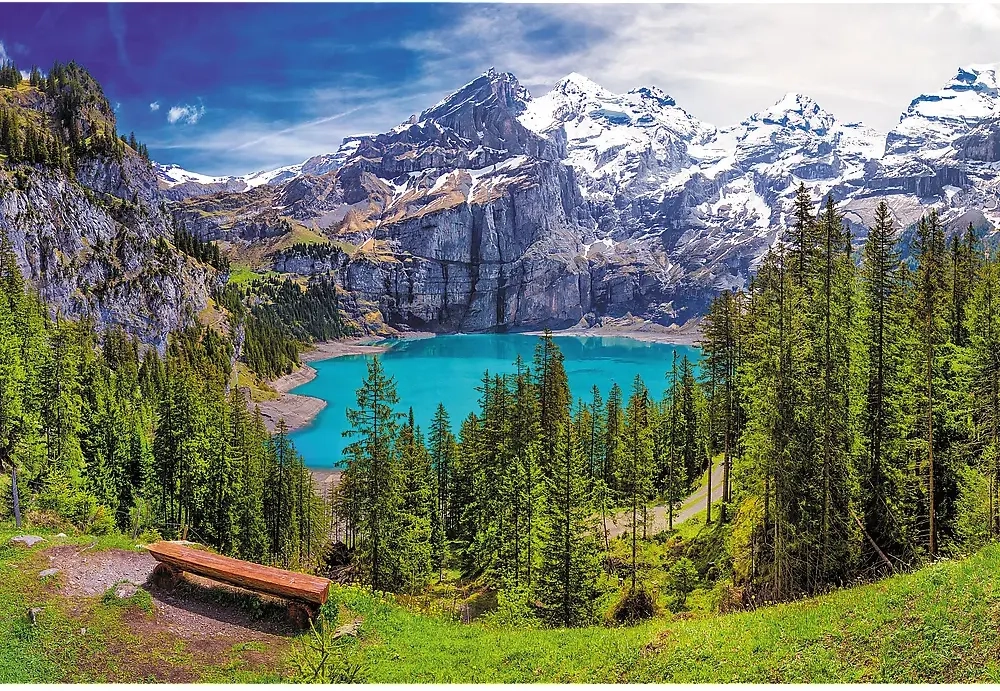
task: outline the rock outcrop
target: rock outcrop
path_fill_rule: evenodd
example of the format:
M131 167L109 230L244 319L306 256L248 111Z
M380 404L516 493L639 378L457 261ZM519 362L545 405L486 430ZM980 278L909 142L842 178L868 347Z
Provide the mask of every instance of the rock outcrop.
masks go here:
M118 324L146 344L163 350L169 332L189 324L207 303L215 273L172 248L173 221L160 194L157 177L149 161L114 135L114 115L95 81L78 66L68 66L63 72L63 92L73 92L78 110L59 108L43 90L23 84L20 89L0 89L0 105L24 122L44 123L51 131L49 149L77 147L71 164L50 152L47 162L13 162L7 156L0 165L0 238L9 242L23 275L32 282L54 313L69 317L90 316L100 328ZM91 143L85 147L61 142L68 124L69 129L88 135Z
M803 183L817 203L831 193L840 204L860 244L877 201L887 196L899 223L909 225L930 206L936 206L950 226L970 223L991 227L1000 221L996 162L1000 159L1000 115L994 66L964 68L942 91L916 98L887 137L857 123L843 123L807 96L792 93L735 126L720 129L697 120L655 86L616 95L578 74L571 74L536 100L511 75L491 70L390 132L348 138L338 151L283 170L292 178L239 191L187 198L173 205L174 216L205 239L224 239L238 252L265 245L272 262L261 268L308 276L328 274L365 305L375 304L388 324L429 330L470 331L555 327L630 315L670 325L701 314L719 290L744 286L767 250L780 240L796 189ZM333 243L336 252L305 249L311 243Z

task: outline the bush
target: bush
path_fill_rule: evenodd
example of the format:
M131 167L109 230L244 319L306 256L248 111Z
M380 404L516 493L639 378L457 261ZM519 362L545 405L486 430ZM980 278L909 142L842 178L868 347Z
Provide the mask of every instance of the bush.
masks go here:
M652 618L657 614L656 595L654 590L643 584L639 584L634 591L629 587L624 588L619 597L608 614L608 618L611 623L622 624L633 624L643 620Z
M96 505L81 528L86 533L97 536L107 535L115 531L116 526L113 514L105 505Z
M303 683L336 684L346 684L365 683L367 671L356 639L350 636L338 637L334 627L324 623L318 627L311 625L309 636L302 640L293 644L291 662L295 669L293 681Z
M693 562L686 557L682 557L673 564L667 574L670 582L670 588L675 598L671 605L671 611L678 611L686 608L686 600L689 593L697 586L699 579L697 570Z
M36 510L29 510L25 515L26 523L36 529L42 529L54 532L64 532L71 535L77 531L68 520L56 513L46 510Z
M497 608L482 616L480 620L488 625L500 628L516 629L539 628L540 622L535 616L531 603L530 593L527 588L520 587L507 590L502 590L497 593Z
M131 536L135 539L152 531L155 532L156 519L154 510L152 505L148 500L139 497L136 502L129 510L129 526Z

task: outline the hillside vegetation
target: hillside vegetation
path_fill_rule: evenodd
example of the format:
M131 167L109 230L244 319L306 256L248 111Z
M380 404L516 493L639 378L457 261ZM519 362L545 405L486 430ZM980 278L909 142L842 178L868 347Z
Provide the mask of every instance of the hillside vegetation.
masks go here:
M336 587L323 615L340 623L361 618L359 638L345 638L334 654L335 665L355 667L357 680L371 682L915 682L995 682L1000 680L1000 657L995 632L1000 610L1000 547L992 545L964 560L942 562L911 574L798 602L733 614L696 619L660 618L632 628L516 629L489 622L462 624L443 616L409 612L390 595L376 597L356 587ZM34 570L49 563L46 553L53 545L72 544L82 550L127 549L140 556L131 541L118 537L49 538L32 549L10 546L10 527L0 532L0 682L187 680L224 681L277 681L295 678L293 659L308 633L270 649L251 641L225 646L208 662L184 641L156 628L162 610L155 591L152 601L141 592L123 604L104 597L67 597L56 583L40 581ZM29 606L42 608L38 626L31 626L25 614Z

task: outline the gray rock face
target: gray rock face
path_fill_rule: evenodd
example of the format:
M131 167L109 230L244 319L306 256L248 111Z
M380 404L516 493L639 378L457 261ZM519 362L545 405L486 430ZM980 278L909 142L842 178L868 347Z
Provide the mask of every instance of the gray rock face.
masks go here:
M50 568L39 572L39 578L42 579L48 578L60 573L60 569L56 568Z
M696 120L659 89L646 87L615 95L581 76L572 74L536 100L511 75L491 70L390 132L348 138L338 152L308 160L286 181L245 191L188 199L172 208L176 216L205 239L224 239L238 244L277 243L301 226L344 245L335 253L284 250L272 258L275 271L307 276L330 275L362 305L376 305L388 324L429 330L472 331L568 326L584 320L632 315L669 325L700 315L718 291L745 286L765 253L781 239L797 187L803 183L816 203L832 193L861 242L878 200L888 196L900 223L908 225L933 204L949 223L1000 223L1000 99L994 66L964 69L941 91L916 98L887 137L857 123L842 123L807 96L791 94L733 127L720 129Z
M125 156L122 163L105 160L82 161L75 182L60 171L48 171L22 165L14 177L0 172L0 232L10 239L23 275L33 283L54 312L71 317L92 316L100 329L115 323L140 338L142 342L163 350L169 331L188 324L207 302L211 279L203 268L174 251L157 249L158 239L171 237L170 218L165 214L152 172L138 156Z

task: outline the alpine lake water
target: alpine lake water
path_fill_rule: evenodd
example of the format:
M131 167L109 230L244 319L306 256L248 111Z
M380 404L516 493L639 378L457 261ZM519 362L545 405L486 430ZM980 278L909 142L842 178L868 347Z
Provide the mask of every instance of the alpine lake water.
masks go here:
M518 354L529 367L539 337L525 334L458 334L419 339L381 342L390 348L379 356L387 373L395 378L399 400L397 411L405 414L412 406L415 421L426 434L438 404L443 403L449 414L453 432L457 435L461 421L478 408L483 374L510 374L515 372L515 361ZM625 337L556 335L555 341L561 350L574 404L580 398L589 403L592 399L592 387L597 384L605 401L614 382L618 384L627 400L635 376L639 374L652 395L659 398L668 386L674 351L679 361L685 356L696 363L701 352L694 346L647 342ZM342 435L348 427L346 409L356 407L356 391L364 381L370 356L356 355L311 362L318 374L313 380L295 389L293 393L324 399L328 404L307 427L294 431L291 438L308 467L331 468L340 464L343 449L352 439Z

